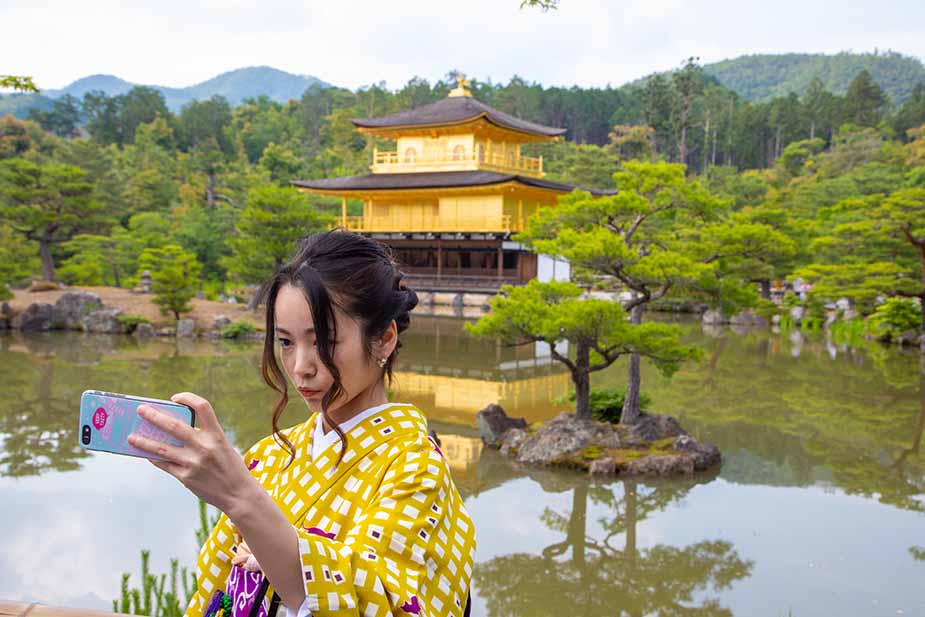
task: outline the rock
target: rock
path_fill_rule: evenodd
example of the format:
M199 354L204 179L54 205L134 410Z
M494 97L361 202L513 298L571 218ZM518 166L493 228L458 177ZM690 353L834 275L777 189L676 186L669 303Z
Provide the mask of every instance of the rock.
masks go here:
M643 414L633 426L631 430L631 436L636 438L639 441L650 442L660 440L669 437L675 437L688 434L674 417L663 415L657 415Z
M502 440L500 451L503 456L510 457L515 456L523 442L529 437L529 433L525 430L520 428L512 428L506 432Z
M146 323L142 323L137 325L135 330L133 334L136 338L141 339L145 339L150 338L156 336L156 331L153 325Z
M712 309L704 312L701 319L701 323L708 325L720 325L729 323L729 321L721 310Z
M622 470L625 474L632 475L661 476L670 476L684 474L692 474L694 470L694 461L692 457L687 455L649 455L633 459L627 462Z
M176 336L180 338L191 338L195 336L195 321L191 319L181 319L177 321L176 328Z
M517 455L517 461L533 464L552 464L558 462L561 458L590 446L601 448L621 448L621 439L612 424L577 418L574 414L565 412L544 425L520 445Z
M54 305L47 303L32 303L21 313L13 318L13 327L21 330L25 332L30 331L49 331L53 329L55 320L54 317Z
M118 317L122 314L122 309L115 307L107 309L100 309L92 311L83 317L81 321L81 327L84 331L94 333L118 334L123 332L123 325L118 321Z
M0 306L0 316L9 319L12 315L12 308L8 302L3 302Z
M771 322L773 326L779 326L781 322L782 318L782 316L778 314L774 314L771 319Z
M767 319L757 314L752 309L748 309L730 317L729 323L735 326L754 327L768 327L769 324Z
M551 421L522 443L517 456L519 462L531 464L550 464L556 462L565 456L579 451L590 445L590 436L583 426L586 422L575 419L573 414L563 414ZM572 420L567 418L563 420L563 416L571 416Z
M164 327L156 330L156 336L161 337L171 337L175 336L175 329L168 327Z
M804 307L800 306L795 306L790 309L789 314L790 318L793 320L794 324L799 325L804 317L805 311Z
M925 335L921 335L918 340L920 351L923 354L925 354Z
M73 330L82 330L81 322L90 312L104 308L100 296L94 293L85 291L69 291L60 296L55 305L55 327L60 329Z
M232 324L232 320L226 316L221 314L214 317L213 328L220 331Z
M674 450L686 453L692 456L694 463L694 469L697 471L703 471L721 463L722 458L719 450L715 445L706 443L701 443L689 435L680 435L675 440L672 446Z
M851 301L847 298L842 297L835 302L835 306L838 310L843 311L848 311L851 307Z
M471 307L488 307L492 296L488 294L472 293L462 294L462 302L464 306Z
M846 321L853 319L859 316L859 313L855 310L850 308L843 311L842 315L842 319Z
M507 431L513 428L517 428L526 429L528 425L525 419L521 418L514 419L509 417L499 405L495 404L491 404L478 412L476 416L476 420L483 443L493 447L500 447L502 439Z
M897 338L897 343L901 346L913 346L918 345L919 339L919 332L914 330L902 332Z
M617 467L615 461L609 457L605 457L603 458L597 459L592 462L589 468L589 475L614 475L617 471Z

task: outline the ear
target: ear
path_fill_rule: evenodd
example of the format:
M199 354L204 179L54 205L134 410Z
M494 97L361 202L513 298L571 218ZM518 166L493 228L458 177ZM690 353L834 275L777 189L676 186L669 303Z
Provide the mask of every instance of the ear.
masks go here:
M373 344L373 350L375 358L388 358L394 350L398 341L397 323L393 319L389 324L385 331Z

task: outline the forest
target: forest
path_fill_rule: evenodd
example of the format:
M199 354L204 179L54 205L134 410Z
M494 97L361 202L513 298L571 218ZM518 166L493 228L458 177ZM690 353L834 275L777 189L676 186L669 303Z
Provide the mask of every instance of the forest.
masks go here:
M356 133L350 119L382 115L430 103L446 95L453 80L450 75L434 84L417 77L393 92L380 84L354 91L315 85L284 105L261 96L234 107L221 97L190 102L173 114L158 91L139 86L118 97L90 91L81 99L63 96L49 110L32 112L28 120L0 117L0 294L39 278L72 284L134 286L142 265L176 268L177 284L193 276L197 291L211 298L263 280L301 234L328 226L336 205L324 199L302 196L288 187L291 180L367 173L373 148L390 145ZM748 263L749 278L765 296L772 283L799 276L815 285L813 297L818 307L847 296L867 315L892 296L906 303L895 310L916 316L922 311L909 303L925 290L925 84L914 84L903 105L896 105L865 69L856 74L843 96L827 91L819 78L811 80L805 93L750 103L709 76L693 57L675 71L623 88L548 88L513 77L506 85L472 81L473 96L496 108L529 120L569 129L564 140L531 147L544 158L548 178L590 187L615 188L614 174L631 159L684 164L688 178L728 205L726 216L741 224L763 225L786 237L793 249Z

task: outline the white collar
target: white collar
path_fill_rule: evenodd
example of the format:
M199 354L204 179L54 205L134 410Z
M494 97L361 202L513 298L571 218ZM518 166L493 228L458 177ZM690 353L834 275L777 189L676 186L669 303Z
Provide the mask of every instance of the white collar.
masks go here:
M312 440L312 459L315 459L329 447L340 439L336 431L332 430L325 433L323 425L323 415L318 412ZM349 419L339 424L339 427L344 434L348 433L352 428L364 420L387 408L398 405L404 405L401 403L388 402L383 404L372 407L360 412Z

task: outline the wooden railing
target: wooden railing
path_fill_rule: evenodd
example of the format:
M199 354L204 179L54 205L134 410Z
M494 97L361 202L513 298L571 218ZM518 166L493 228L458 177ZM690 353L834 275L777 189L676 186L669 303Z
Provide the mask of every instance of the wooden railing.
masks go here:
M0 600L0 617L92 617L120 617L121 613L115 613L107 611L97 611L84 609L64 608L52 607L34 603L10 602Z
M414 156L408 156L396 151L382 151L374 150L372 169L373 173L410 173L424 171L446 171L476 169L484 169L506 173L522 174L539 177L544 176L542 157L517 156L514 152L501 152L484 149L481 145L477 145L474 151L455 152L447 150L443 151L418 153Z
M348 230L362 232L507 232L516 231L512 226L512 219L511 215L458 216L454 217L444 216L433 216L414 213L398 213L382 216L364 217L360 216L346 217L346 226Z

